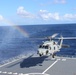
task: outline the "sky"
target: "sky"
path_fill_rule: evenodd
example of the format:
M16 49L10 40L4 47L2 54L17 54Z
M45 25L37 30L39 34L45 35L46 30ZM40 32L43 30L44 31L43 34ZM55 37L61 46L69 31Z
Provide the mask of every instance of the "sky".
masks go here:
M76 23L76 0L0 0L0 25L11 25L9 24L17 25L34 25L38 24L36 25L41 24L57 24L72 23Z

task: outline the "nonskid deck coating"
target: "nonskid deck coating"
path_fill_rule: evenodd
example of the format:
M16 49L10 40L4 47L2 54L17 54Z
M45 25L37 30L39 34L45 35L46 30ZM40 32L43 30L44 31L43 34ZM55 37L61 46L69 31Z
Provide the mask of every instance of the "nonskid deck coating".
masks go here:
M44 57L32 56L34 57L27 58L23 59L25 58L12 62L11 62L5 65L0 67L0 75L76 75L76 58L58 57L55 59L51 59L51 58L46 56Z

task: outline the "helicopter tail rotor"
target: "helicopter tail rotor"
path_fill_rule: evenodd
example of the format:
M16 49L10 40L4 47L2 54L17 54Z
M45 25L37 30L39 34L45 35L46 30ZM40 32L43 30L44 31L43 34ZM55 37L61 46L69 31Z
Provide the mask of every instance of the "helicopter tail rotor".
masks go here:
M60 42L60 49L62 47L63 39L62 34L61 36L60 39L61 37Z
M56 33L52 35L51 38L55 38L58 34L59 33Z
M47 37L47 39L51 39L50 40L55 38L58 34L59 33L56 33L51 36Z

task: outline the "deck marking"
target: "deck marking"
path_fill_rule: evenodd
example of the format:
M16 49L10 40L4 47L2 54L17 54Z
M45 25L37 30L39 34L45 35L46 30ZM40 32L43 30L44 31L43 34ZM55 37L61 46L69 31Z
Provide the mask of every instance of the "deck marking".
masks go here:
M66 59L62 59L62 61L66 61Z
M8 72L7 74L14 74L12 72Z
M56 61L45 70L41 73L44 74L52 67L60 60L57 59Z
M1 67L5 66L6 65L10 64L18 60L20 59L18 59L16 60L15 60L11 62L9 62L5 64L0 66Z
M19 73L21 74L17 74L20 75L25 75L23 73Z
M7 74L7 72L2 72L5 74Z
M16 59L12 61L0 66L1 67L5 66L12 63L22 59L26 57L26 56L19 59Z
M17 75L19 73L14 73L12 74Z
M76 58L65 58L67 59L71 59L69 60L75 59L76 61Z
M37 73L28 73L23 75L49 75L51 74L47 74Z
M1 74L3 72L1 71L0 71Z

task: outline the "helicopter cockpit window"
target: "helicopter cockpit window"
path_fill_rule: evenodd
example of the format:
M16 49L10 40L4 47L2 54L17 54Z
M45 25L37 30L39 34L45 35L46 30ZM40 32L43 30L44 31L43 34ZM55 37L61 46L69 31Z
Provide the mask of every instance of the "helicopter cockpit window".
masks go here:
M40 45L39 48L42 48L42 45Z
M48 49L49 48L47 44L45 47L45 49Z
M39 48L49 49L48 48L50 47L48 45L44 46L46 45L40 45Z

